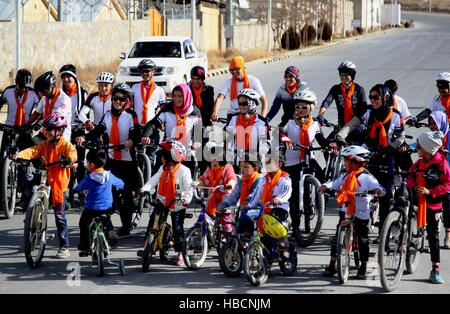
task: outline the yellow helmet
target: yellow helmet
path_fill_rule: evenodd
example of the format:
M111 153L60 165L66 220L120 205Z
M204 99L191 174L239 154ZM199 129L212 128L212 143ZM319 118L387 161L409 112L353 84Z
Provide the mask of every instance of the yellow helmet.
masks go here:
M288 232L288 230L286 226L276 218L274 216L267 214L263 214L262 219L264 232L268 234L271 237L275 239L281 239L287 236Z

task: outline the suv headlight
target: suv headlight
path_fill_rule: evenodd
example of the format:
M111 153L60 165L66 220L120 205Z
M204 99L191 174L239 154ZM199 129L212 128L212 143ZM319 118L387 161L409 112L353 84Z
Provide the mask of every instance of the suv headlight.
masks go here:
M122 74L127 74L128 72L128 68L126 67L121 67L123 66L119 67L119 73Z
M172 75L176 73L177 72L177 68L175 67L165 67L161 72L161 74L166 75Z

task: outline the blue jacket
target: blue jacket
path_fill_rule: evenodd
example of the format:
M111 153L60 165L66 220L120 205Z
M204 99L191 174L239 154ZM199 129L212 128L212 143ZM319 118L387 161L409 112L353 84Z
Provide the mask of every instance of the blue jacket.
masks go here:
M85 177L76 187L75 190L77 192L88 191L87 196L85 204L85 210L107 210L111 208L113 201L112 188L123 189L124 185L123 181L115 176L109 171L104 171L102 172L94 172L87 175Z

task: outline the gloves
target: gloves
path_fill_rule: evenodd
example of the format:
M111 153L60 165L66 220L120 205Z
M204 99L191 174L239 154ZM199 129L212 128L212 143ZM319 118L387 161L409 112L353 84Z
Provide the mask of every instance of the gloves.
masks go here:
M417 122L418 124L417 118L414 117L410 119L405 122L408 126L416 126Z
M285 135L284 134L281 138L282 143L286 146L285 147L289 149L292 148L293 144L292 140Z
M324 123L324 119L322 115L318 115L316 118L317 122L322 126Z

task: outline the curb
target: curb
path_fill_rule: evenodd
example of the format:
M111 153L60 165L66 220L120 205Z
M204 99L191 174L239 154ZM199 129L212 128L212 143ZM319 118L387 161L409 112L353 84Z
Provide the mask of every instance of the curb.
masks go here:
M396 31L404 30L405 28L401 27L393 28L371 33L369 33L359 36L348 38L339 39L338 41L325 43L323 45L311 47L304 48L288 52L284 54L266 58L261 59L253 60L247 63L248 64L256 63L267 64L282 61L290 58L294 56L299 56L309 55L320 52L339 47L351 42L366 39L374 36ZM221 68L219 69L214 69L208 72L206 77L208 78L220 76L225 74L229 74L228 68Z

